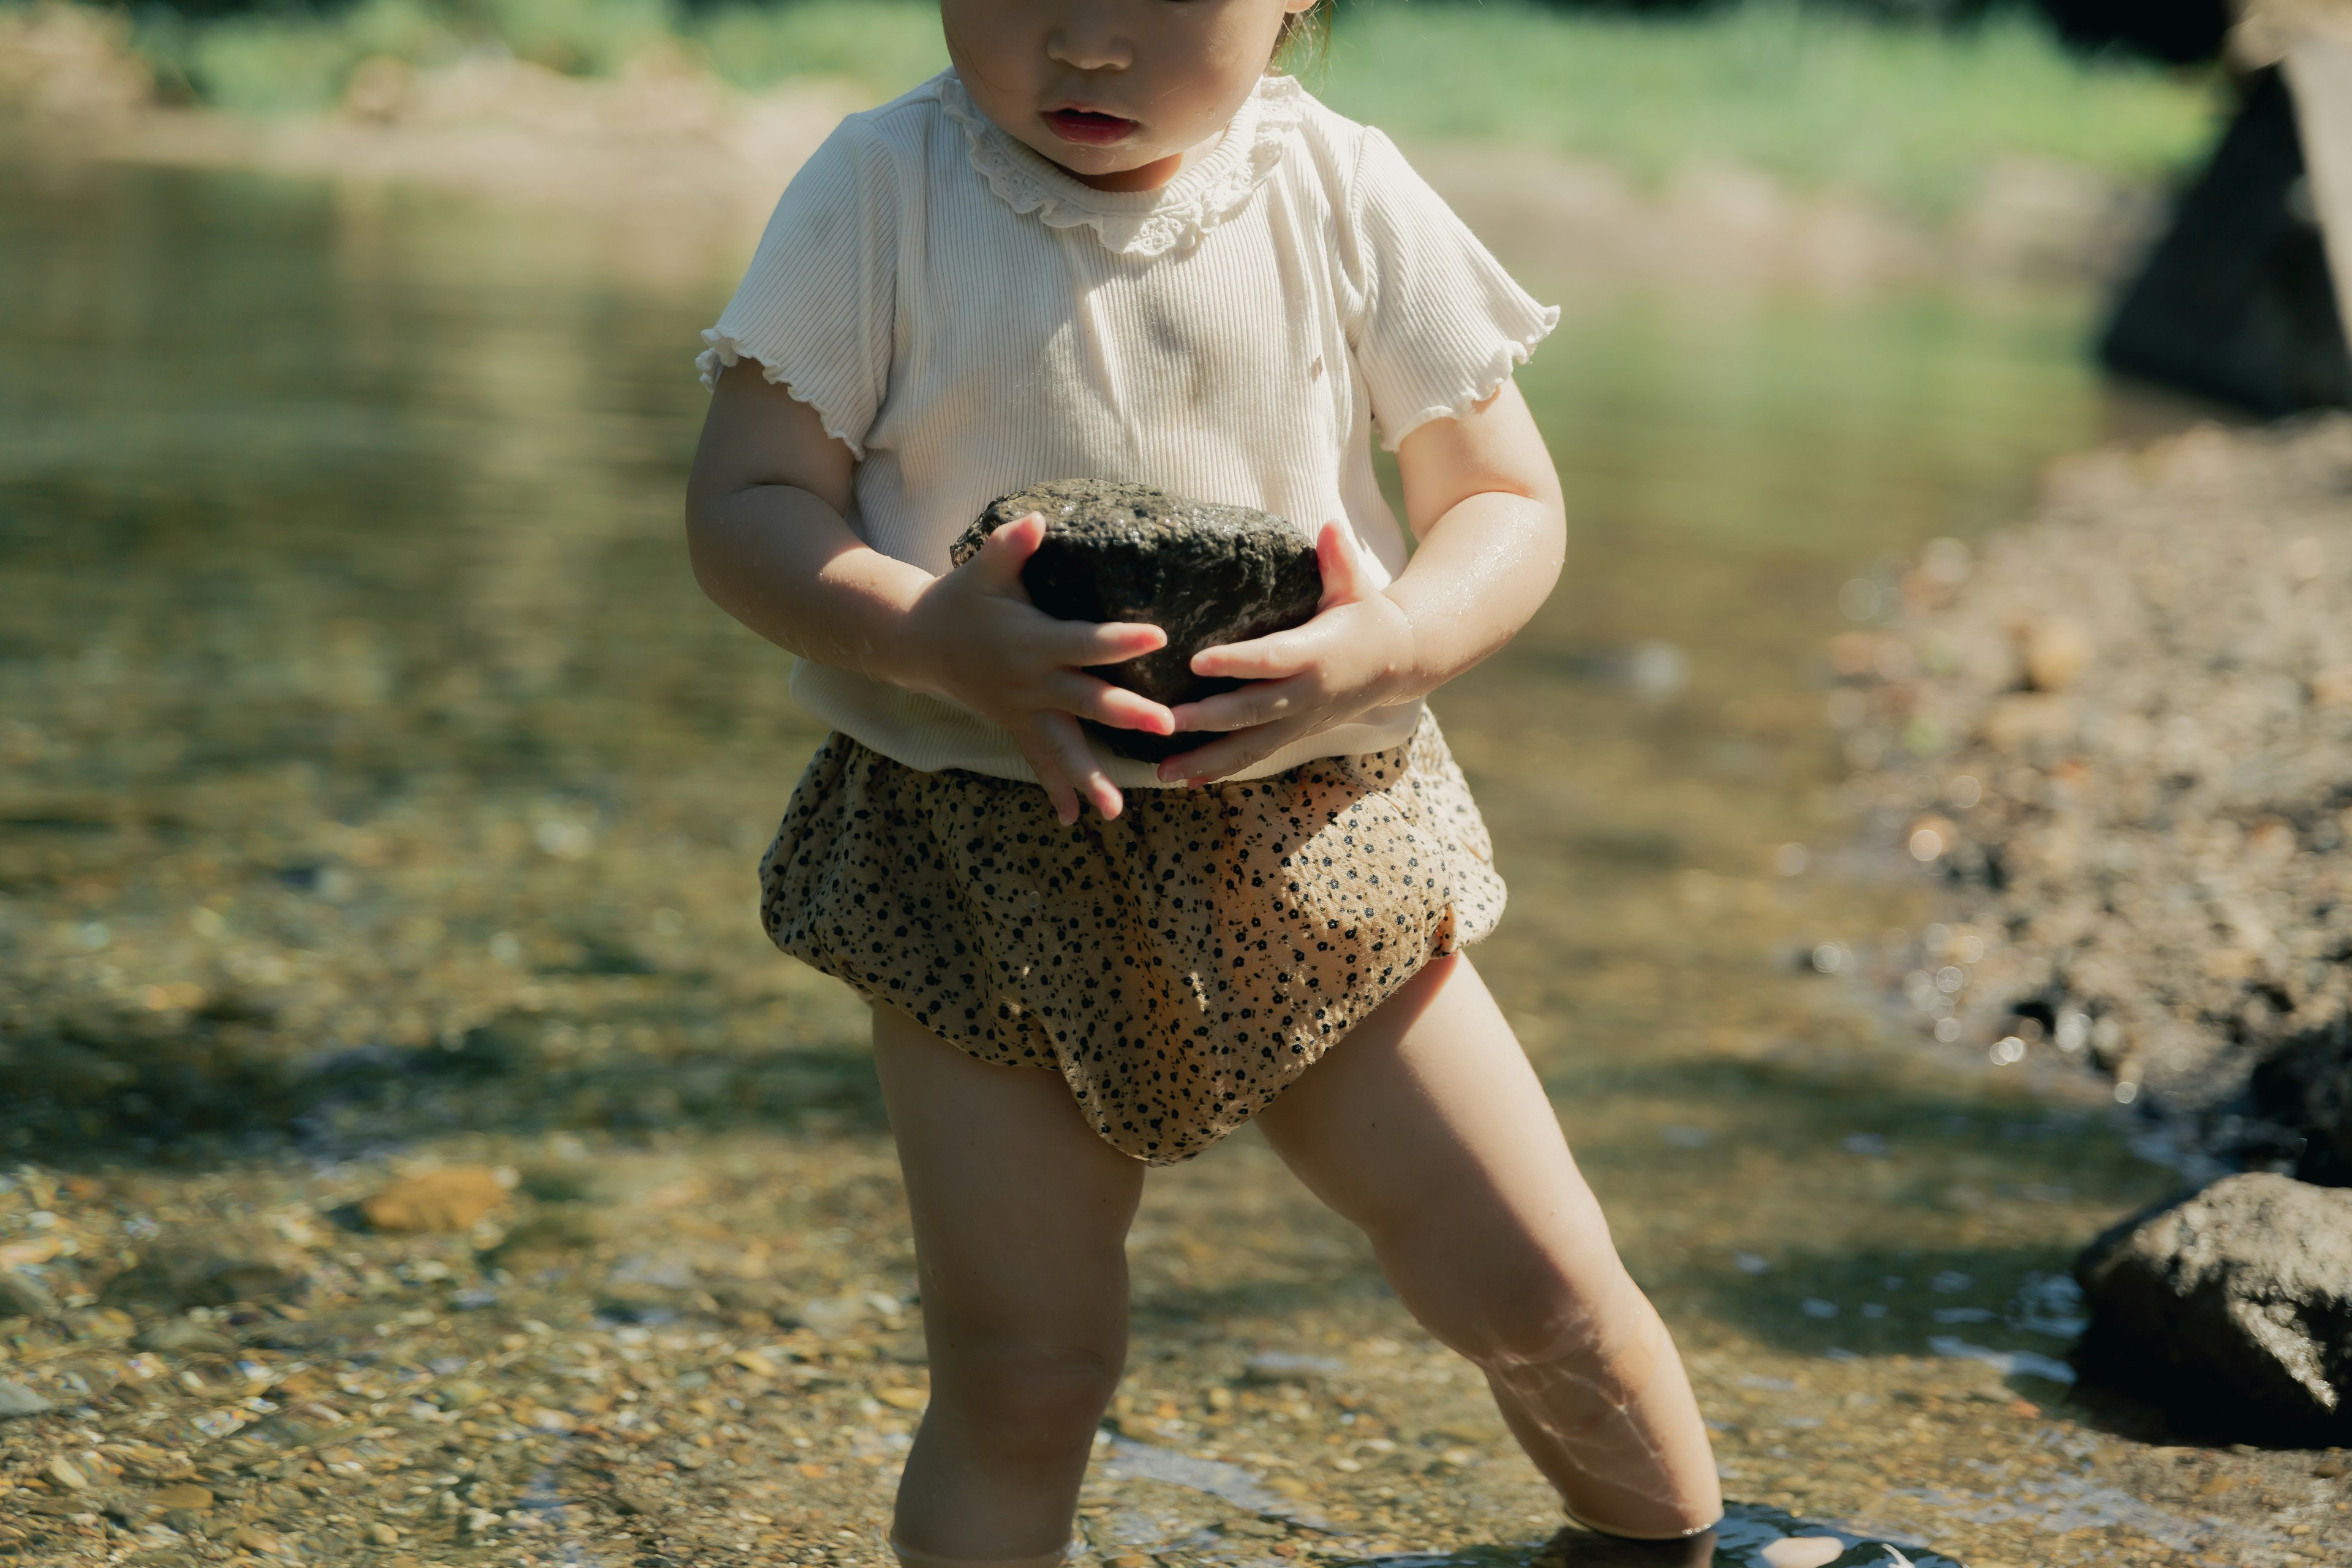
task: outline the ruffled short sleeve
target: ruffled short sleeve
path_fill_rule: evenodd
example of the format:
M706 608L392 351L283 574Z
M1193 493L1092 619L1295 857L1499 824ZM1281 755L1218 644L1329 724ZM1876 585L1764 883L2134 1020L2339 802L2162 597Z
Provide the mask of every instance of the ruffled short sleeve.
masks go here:
M1541 306L1518 285L1381 132L1367 128L1339 235L1344 277L1352 298L1347 301L1350 348L1367 386L1383 447L1393 452L1407 435L1431 418L1465 416L1472 405L1493 395L1559 321L1559 309Z
M864 460L865 438L886 393L895 331L896 234L895 183L887 150L853 120L836 130L801 167L780 199L745 276L717 324L701 334L708 346L697 362L705 386L715 386L719 371L747 359L757 361L767 382L779 383L818 413L824 429Z

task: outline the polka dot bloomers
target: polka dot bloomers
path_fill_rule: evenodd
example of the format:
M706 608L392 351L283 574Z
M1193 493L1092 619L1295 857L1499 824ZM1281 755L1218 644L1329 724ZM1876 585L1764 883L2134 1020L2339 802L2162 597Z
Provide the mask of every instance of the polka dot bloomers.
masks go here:
M985 1062L1058 1069L1095 1131L1119 1152L1157 1165L1192 1157L1254 1115L1428 962L1490 934L1506 900L1486 826L1433 719L1408 742L1385 752L1316 760L1271 777L1189 789L1131 789L1121 816L1060 825L1037 784L958 770L920 773L835 732L809 763L761 868L763 922L776 947L910 1015L938 1036Z

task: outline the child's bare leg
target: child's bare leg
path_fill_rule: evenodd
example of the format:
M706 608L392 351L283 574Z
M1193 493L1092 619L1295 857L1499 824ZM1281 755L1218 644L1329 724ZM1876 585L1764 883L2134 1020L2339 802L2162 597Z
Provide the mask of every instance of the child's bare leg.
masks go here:
M1708 1441L1681 1363L1657 1314L1622 1267L1595 1199L1580 1175L1536 1075L1475 971L1460 956L1433 963L1257 1117L1276 1150L1321 1199L1365 1230L1399 1297L1427 1329L1484 1370L1510 1428L1579 1519L1620 1534L1662 1536L1695 1531L1717 1521L1722 1503Z
M1041 1558L1066 1546L1096 1429L1120 1378L1127 1340L1128 1279L1123 1242L1139 1196L1144 1166L1115 1152L1087 1127L1061 1079L1052 1071L990 1066L936 1038L901 1011L875 1009L876 1058L911 1207L931 1377L931 1398L899 1484L893 1537L910 1555L986 1562Z

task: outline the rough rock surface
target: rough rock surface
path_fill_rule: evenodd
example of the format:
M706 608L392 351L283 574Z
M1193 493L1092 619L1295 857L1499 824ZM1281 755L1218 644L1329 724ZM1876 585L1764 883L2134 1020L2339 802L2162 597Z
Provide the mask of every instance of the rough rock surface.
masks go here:
M2352 1036L2352 418L2333 416L2250 433L2199 428L2137 451L2099 450L2054 469L2039 520L1971 552L1940 540L1916 563L1851 586L1848 604L1869 622L1831 647L1854 796L1883 836L1948 878L1949 918L1893 975L1944 1036L2089 1058L2117 1079L2117 1098L2186 1114L2219 1153L2330 1180L2315 1152L2352 1150L2346 1066ZM2254 1065L2285 1052L2294 1060L2260 1105L2246 1097Z
M1241 685L1237 680L1196 677L1189 667L1193 655L1206 647L1258 637L1301 624L1315 614L1322 591L1313 542L1300 527L1270 512L1183 499L1146 486L1066 479L1036 485L994 500L955 543L950 557L961 565L995 529L1037 510L1047 521L1046 538L1024 569L1024 584L1038 607L1059 618L1096 622L1143 622L1161 626L1169 641L1160 651L1095 671L1104 678L1167 705L1193 700ZM1163 737L1088 723L1087 727L1121 755L1154 762L1190 750L1209 738L1196 732Z
M2077 1262L2077 1274L2095 1313L2089 1358L2105 1371L2175 1402L2188 1401L2271 1437L2302 1436L2352 1422L2352 1192L2318 1187L2268 1172L2226 1177L2174 1205L2128 1220L2096 1239Z

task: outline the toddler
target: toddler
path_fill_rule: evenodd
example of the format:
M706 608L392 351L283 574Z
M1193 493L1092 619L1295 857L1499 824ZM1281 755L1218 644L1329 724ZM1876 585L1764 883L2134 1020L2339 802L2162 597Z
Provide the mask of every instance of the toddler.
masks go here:
M1318 0L941 0L950 69L890 104L847 119L792 181L701 363L713 395L687 501L694 570L718 605L796 656L793 691L835 730L802 777L761 872L765 926L777 946L850 983L872 1005L875 1057L910 1201L933 1393L900 1481L891 1544L910 1568L1060 1563L1096 1428L1120 1376L1128 1327L1124 1239L1148 1166L1192 1157L1250 1118L1310 1191L1364 1230L1403 1304L1485 1373L1507 1424L1577 1521L1626 1538L1694 1539L1721 1513L1707 1436L1662 1321L1625 1272L1529 1064L1463 949L1492 930L1505 899L1486 830L1423 698L1502 646L1539 607L1560 569L1564 528L1557 477L1511 374L1558 320L1523 293L1380 132L1333 114L1270 62ZM995 497L1066 477L1129 482L1277 513L1314 531L1324 599L1307 625L1198 654L1193 669L1244 684L1171 709L1088 673L1163 645L1156 626L1054 621L1026 602L1020 571L1045 528L1033 513L951 569L950 544ZM1078 721L1201 741L1156 766L1098 751ZM1398 460L1412 554L1371 466L1374 431Z

